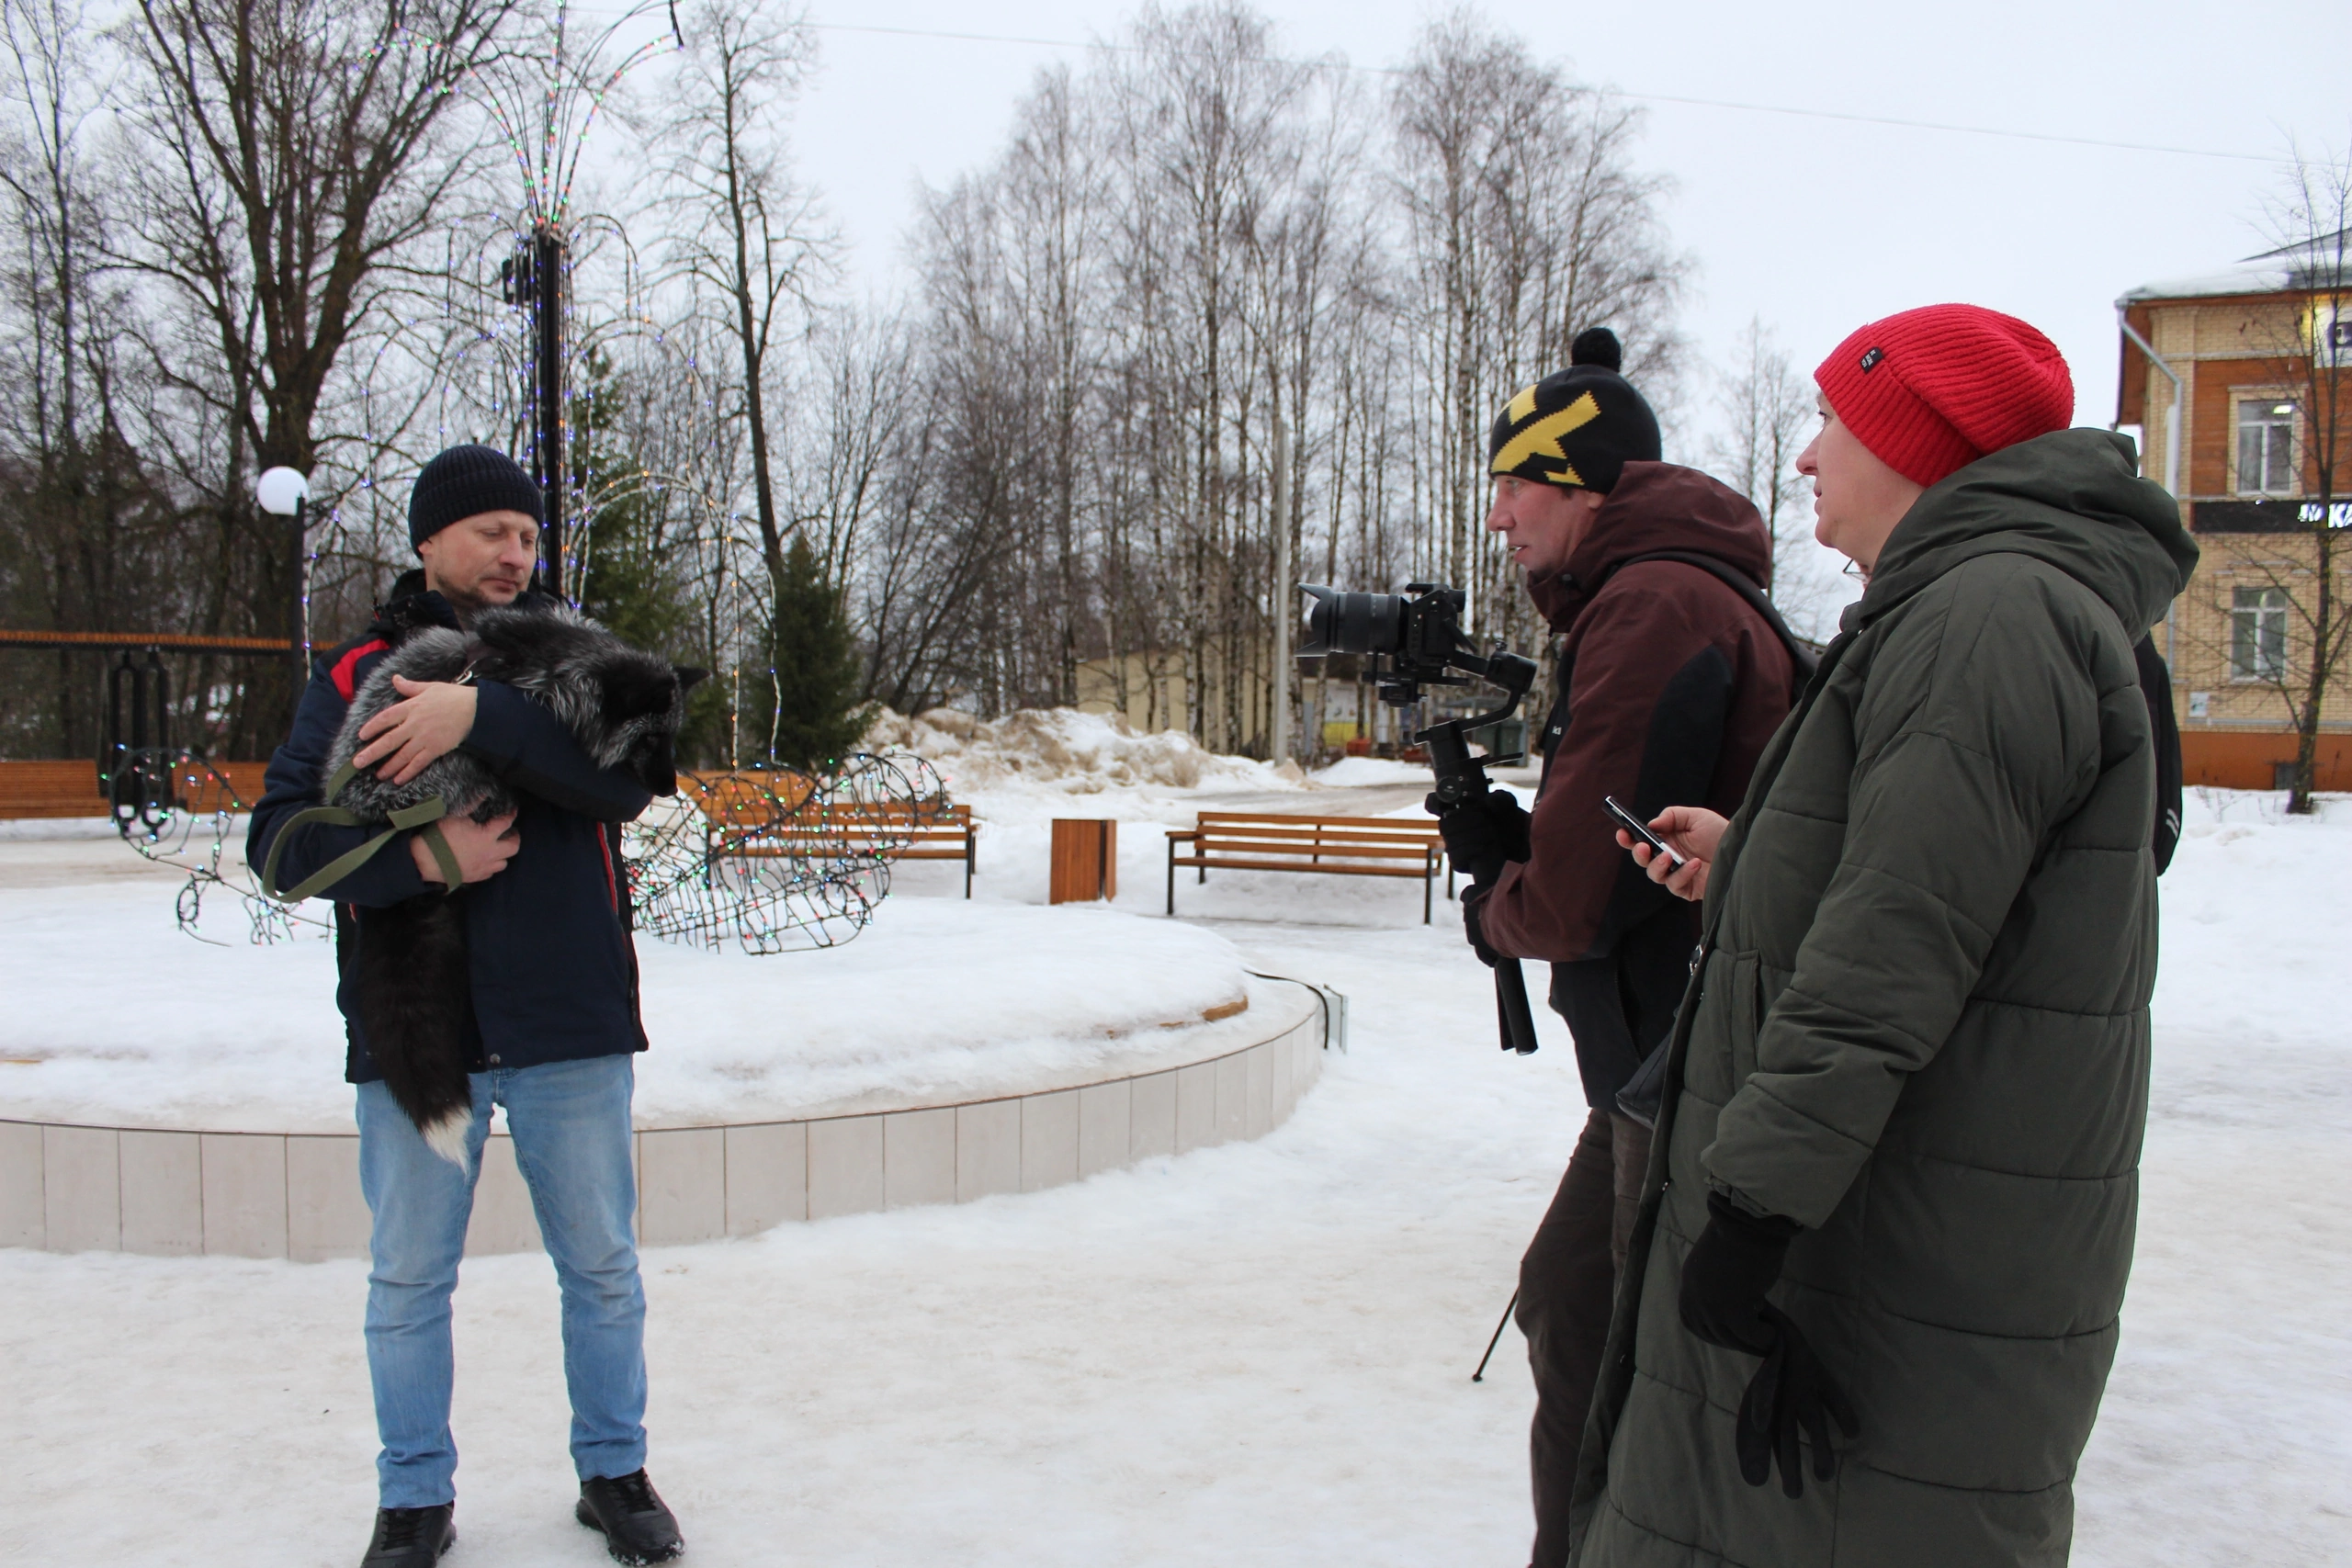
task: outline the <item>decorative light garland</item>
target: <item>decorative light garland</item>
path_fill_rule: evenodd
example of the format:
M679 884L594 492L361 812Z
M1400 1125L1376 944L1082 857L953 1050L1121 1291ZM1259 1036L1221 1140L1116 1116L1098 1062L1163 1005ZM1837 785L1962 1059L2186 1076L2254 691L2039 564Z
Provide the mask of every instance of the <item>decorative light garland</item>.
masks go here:
M948 820L951 805L943 777L926 759L902 752L853 754L822 776L779 769L681 774L677 795L658 801L622 832L621 853L637 926L657 937L716 949L731 943L754 955L832 946L854 938L889 891L891 863L918 829ZM331 935L334 926L310 903L290 907L265 895L251 867L232 852L251 808L230 776L194 748L124 750L109 775L117 829L137 853L186 874L174 909L181 931L214 945L233 945L206 931L207 897L217 891L233 900L243 917L245 942L258 945Z

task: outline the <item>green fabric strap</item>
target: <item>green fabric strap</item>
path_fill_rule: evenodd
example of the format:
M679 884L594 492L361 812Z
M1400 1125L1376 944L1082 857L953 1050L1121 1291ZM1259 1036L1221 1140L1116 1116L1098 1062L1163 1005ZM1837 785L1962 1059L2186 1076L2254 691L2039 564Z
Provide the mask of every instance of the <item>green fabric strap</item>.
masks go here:
M390 814L385 829L331 862L292 889L278 891L277 872L281 854L297 829L314 823L343 827L366 826L350 809L324 805L305 809L289 819L277 834L266 862L261 883L265 894L283 903L293 904L308 899L359 870L399 831L418 829L443 875L446 892L455 893L464 884L456 858L437 824L448 810L444 797L436 795ZM325 794L330 800L338 795L357 773L347 761L330 780Z

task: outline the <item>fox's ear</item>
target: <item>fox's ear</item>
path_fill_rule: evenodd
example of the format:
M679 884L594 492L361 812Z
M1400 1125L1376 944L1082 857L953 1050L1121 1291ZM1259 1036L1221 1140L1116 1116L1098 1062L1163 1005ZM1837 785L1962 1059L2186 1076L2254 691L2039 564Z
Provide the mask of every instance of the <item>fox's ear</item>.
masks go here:
M711 672L703 669L688 666L677 666L673 668L678 682L678 690L681 695L690 692L696 686L710 678Z
M676 694L677 684L667 670L649 668L633 660L607 671L603 677L605 707L614 716L624 719L666 712Z

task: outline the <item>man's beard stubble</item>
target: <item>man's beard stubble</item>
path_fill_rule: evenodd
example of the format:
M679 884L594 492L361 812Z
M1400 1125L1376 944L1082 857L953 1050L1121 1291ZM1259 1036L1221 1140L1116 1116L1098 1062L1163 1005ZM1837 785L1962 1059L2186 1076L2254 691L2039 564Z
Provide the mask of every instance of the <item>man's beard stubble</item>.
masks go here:
M486 610L510 604L527 592L529 586L527 581L513 597L504 601L493 600L470 588L461 589L453 585L436 585L436 589L456 613L461 626L469 626L474 616Z

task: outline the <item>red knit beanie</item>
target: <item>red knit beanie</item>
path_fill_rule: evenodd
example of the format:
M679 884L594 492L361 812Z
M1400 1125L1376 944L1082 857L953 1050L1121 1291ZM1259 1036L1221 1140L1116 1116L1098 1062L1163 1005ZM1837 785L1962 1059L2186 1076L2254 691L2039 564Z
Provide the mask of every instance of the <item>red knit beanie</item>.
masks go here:
M1871 453L1916 483L1929 486L1991 452L2070 425L2075 398L2069 370L2057 347L2037 329L2016 318L1970 304L1940 304L1906 310L1865 326L1848 337L1815 370L1815 380L1835 412Z

